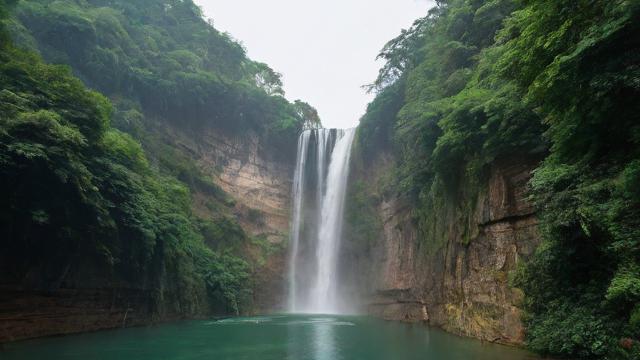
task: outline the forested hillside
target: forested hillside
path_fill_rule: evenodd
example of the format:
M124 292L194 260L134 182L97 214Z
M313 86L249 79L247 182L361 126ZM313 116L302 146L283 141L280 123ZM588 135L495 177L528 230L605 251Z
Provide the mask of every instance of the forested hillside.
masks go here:
M640 3L636 1L546 0L441 0L427 15L386 45L380 56L386 63L372 89L378 93L361 122L357 145L364 157L388 148L397 160L394 173L383 185L383 192L399 192L415 206L414 216L427 251L441 247L438 233L442 220L435 217L452 203L460 214L472 214L474 195L487 179L491 165L505 158L522 163L539 163L530 182L529 198L536 205L543 242L529 263L508 275L512 285L524 291L528 347L538 352L562 357L638 359L640 328L640 222L640 136ZM468 227L459 240L466 246L471 239ZM455 219L462 226L472 226L468 217Z
M59 289L107 288L139 291L153 315L189 316L208 313L234 313L251 310L252 271L257 269L245 259L247 246L268 246L244 233L232 211L234 201L197 166L195 161L161 132L166 125L194 134L208 127L231 137L256 134L262 145L277 153L293 144L305 121L319 122L315 110L303 102L290 103L282 97L280 76L266 65L248 60L241 45L213 28L191 1L78 1L2 0L2 41L0 55L0 171L1 193L0 280L4 287L55 293ZM194 213L194 192L207 196L208 216Z
M297 135L299 117L295 108L283 98L271 95L282 94L281 82L278 74L266 65L252 61L246 57L245 50L227 35L219 32L204 20L199 8L191 1L169 1L147 0L134 2L113 0L68 1L28 0L20 1L15 11L15 21L9 23L13 35L21 45L26 43L50 62L70 65L78 76L89 86L113 98L119 111L126 112L120 120L132 122L136 119L130 112L143 110L145 115L166 118L187 127L214 125L241 132L252 127L273 135Z

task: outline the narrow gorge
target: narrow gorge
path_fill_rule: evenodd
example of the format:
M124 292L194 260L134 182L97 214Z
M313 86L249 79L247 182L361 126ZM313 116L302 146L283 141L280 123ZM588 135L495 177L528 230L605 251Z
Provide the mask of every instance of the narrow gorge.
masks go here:
M0 0L0 359L75 359L422 360L640 359L640 0L454 0L301 4L293 1L245 4L211 0ZM254 59L267 59L281 70Z

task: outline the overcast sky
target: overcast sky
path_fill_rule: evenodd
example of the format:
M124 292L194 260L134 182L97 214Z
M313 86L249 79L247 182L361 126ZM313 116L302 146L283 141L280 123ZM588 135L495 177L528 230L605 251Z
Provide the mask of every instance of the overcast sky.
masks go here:
M245 46L251 59L266 63L282 74L287 98L291 100L302 99L317 108L325 126L343 128L356 126L371 98L360 86L374 82L381 64L374 59L385 43L399 34L401 30L410 27L414 20L425 15L433 2L429 0L195 0L203 9L206 17L213 19L215 28L228 32Z

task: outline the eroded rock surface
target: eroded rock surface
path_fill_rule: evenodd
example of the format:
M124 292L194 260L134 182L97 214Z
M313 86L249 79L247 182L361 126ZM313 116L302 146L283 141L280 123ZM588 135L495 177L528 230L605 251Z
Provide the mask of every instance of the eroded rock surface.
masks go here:
M492 166L489 178L472 199L436 208L435 221L426 231L419 232L416 217L406 201L393 196L379 196L377 210L382 226L381 236L362 250L371 254L370 260L359 258L358 269L369 274L357 281L368 312L386 319L428 323L454 333L499 343L520 344L524 341L524 330L521 319L521 304L524 293L509 285L509 277L519 263L530 257L540 241L534 209L526 199L527 187L535 161L502 160ZM378 165L386 163L383 167L355 174L372 186L379 175L389 172L389 161L378 161Z
M246 245L245 254L254 269L253 313L276 310L284 304L286 264L286 243L287 239L291 181L295 164L295 143L291 154L278 155L271 149L266 149L257 136L245 134L241 137L227 136L212 129L194 133L167 126L155 130L163 142L196 162L201 171L228 194L227 204L211 208L211 203L220 203L220 196L195 189L192 194L194 200L193 209L198 216L205 219L227 216L237 220L250 239ZM131 288L124 284L114 284L103 274L92 275L85 272L83 280L62 282L60 286L46 286L46 290L36 291L18 284L4 284L0 280L0 343L38 337L91 331L187 318L196 318L214 312L206 303L206 290L202 289L192 304L185 304L172 297L181 289L163 288L161 299L154 301L157 296L150 283L144 288ZM92 264L83 264L90 271ZM270 250L264 250L266 240Z
M257 135L245 134L241 137L225 136L211 129L196 136L178 132L171 135L173 141L196 161L200 168L212 178L235 202L234 211L245 231L252 235L264 235L273 243L280 243L286 240L289 224L289 212L295 153L281 155L279 156L270 149L261 144ZM295 147L291 151L295 152Z

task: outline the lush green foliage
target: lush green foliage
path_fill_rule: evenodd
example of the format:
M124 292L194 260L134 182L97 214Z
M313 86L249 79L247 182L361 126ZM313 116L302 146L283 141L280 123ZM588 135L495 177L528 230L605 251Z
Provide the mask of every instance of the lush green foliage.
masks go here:
M3 205L0 211L0 265L3 283L15 284L30 288L54 290L60 287L109 286L140 289L151 294L157 310L161 308L185 314L212 309L237 312L248 298L250 286L248 264L223 248L212 250L204 244L211 236L191 211L192 206L189 188L172 176L162 174L150 165L140 144L130 136L111 127L112 105L104 96L89 90L63 66L45 64L36 54L15 48L4 36L0 49L0 200ZM246 240L244 236L230 236L226 227L216 234L216 241L241 242ZM201 179L186 179L221 191ZM5 3L0 3L0 8L5 15ZM129 118L136 118L136 113L129 111Z
M474 183L481 183L488 165L501 158L543 159L531 183L533 201L538 205L544 243L527 268L518 277L517 284L525 290L529 345L536 351L560 356L588 358L635 358L640 350L639 308L640 220L640 169L639 104L640 86L640 5L637 1L561 0L444 0L424 18L387 45L380 56L388 62L373 87L379 94L362 120L359 139L363 146L390 143L399 158L397 182L400 190L416 202L421 230L427 233L437 228L435 217L445 198L462 206L472 197Z
M203 19L200 9L192 1L172 0L146 0L133 2L126 0L22 0L16 9L16 20L11 27L15 38L39 51L48 62L69 64L78 76L90 86L113 98L129 99L139 104L145 115L167 119L186 128L213 126L235 132L255 131L276 142L294 138L301 128L304 120L295 106L284 100L280 75L264 64L248 60L243 48L226 34L219 32Z
M384 231L380 220L376 211L376 200L371 194L373 186L362 181L358 181L350 185L347 196L345 214L345 220L346 226L345 233L349 234L352 242L361 247L366 248L367 242L375 238Z
M540 209L546 243L534 260L522 284L529 297L531 344L534 349L565 355L595 358L623 356L625 352L615 355L621 337L638 339L640 329L630 318L640 299L640 221L640 199L634 194L640 183L637 175L640 158L640 126L638 119L640 88L640 57L637 37L640 32L640 6L631 2L549 2L532 3L510 19L504 32L524 34L506 43L506 53L498 66L502 73L518 82L526 91L527 103L538 108L548 126L547 136L551 141L551 153L537 170L532 181L533 197ZM574 334L561 344L557 340L563 330ZM640 344L630 351L638 355ZM545 41L544 50L538 46Z

